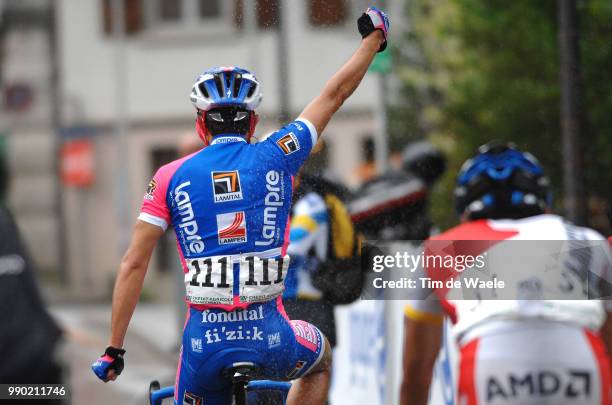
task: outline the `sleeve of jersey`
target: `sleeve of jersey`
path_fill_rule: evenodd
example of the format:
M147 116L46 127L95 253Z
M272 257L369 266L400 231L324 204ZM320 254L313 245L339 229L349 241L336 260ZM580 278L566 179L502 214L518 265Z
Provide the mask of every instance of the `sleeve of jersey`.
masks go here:
M443 310L437 297L433 294L422 300L412 300L405 306L404 313L406 317L414 321L423 322L435 325L441 325L444 319Z
M275 157L285 162L289 172L293 175L297 173L308 157L317 140L317 133L315 128L311 122L303 118L300 118L295 121L285 126L267 138L264 142L273 145L273 149L276 150Z
M143 201L140 213L138 217L139 220L161 227L164 230L166 230L170 221L170 215L166 200L167 189L170 180L166 174L163 166L157 172L150 182L146 193L143 198Z
M410 290L408 296L410 298L404 309L404 313L407 318L415 321L428 323L435 325L441 325L444 318L444 311L439 298L435 291L422 285L417 282L416 288ZM413 274L412 279L417 280L427 277L426 270L423 266L418 266Z

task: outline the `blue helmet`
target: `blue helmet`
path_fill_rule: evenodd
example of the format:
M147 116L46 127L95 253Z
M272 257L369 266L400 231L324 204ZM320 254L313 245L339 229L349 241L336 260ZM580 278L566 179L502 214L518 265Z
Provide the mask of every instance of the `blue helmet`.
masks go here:
M190 96L191 102L197 110L206 111L219 107L236 107L243 108L249 111L254 111L261 101L262 97L259 83L254 74L245 69L234 67L216 67L205 71L197 77L192 89Z
M522 218L543 213L552 204L552 197L549 187L549 183L538 160L529 153L518 150L514 144L496 141L480 146L476 155L464 163L460 171L454 193L456 213L460 216L465 214L468 219L490 218L494 219L507 218Z

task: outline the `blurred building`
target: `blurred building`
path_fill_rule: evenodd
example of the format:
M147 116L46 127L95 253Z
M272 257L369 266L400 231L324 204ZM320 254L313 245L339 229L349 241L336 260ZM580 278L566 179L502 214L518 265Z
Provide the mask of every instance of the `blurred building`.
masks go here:
M186 132L196 136L193 125L195 116L188 96L195 76L208 66L239 65L255 71L263 87L264 98L259 111L261 119L256 138L276 129L279 110L279 59L286 60L288 69L289 109L295 117L321 89L326 81L350 55L358 43L355 20L368 1L318 0L283 1L282 17L287 25L287 53L279 56L278 38L279 0L92 0L18 1L4 0L5 11L29 3L52 11L58 52L52 55L46 29L13 30L5 35L2 84L5 95L8 85L26 83L35 96L31 106L22 112L2 113L11 117L7 129L15 179L11 203L26 234L32 243L37 261L50 271L57 271L60 264L58 237L60 222L65 223L66 251L66 278L75 293L90 296L107 295L120 258L149 180L158 166L176 157L179 140ZM331 169L349 183L355 179L351 174L364 159L361 146L364 139L377 130L373 107L379 99L376 76L368 75L360 88L331 122L325 133ZM91 154L93 173L79 186L61 185L61 204L65 220L61 219L53 197L58 184L55 175L57 148L53 131L53 102L58 104L60 139L84 138L89 145L85 154ZM168 240L158 250L147 286L156 291L171 290L162 281L179 266L173 256L174 243ZM54 56L59 68L59 93L52 103L50 80ZM387 7L399 11L402 1L387 1ZM116 36L117 21L123 26L124 35ZM127 156L127 164L121 165L122 156ZM118 13L114 4L124 7Z
M53 86L51 62L53 20L51 1L31 0L20 1L1 0L0 5L0 87L2 94L2 102L0 110L0 137L5 137L5 147L10 169L13 175L10 182L9 204L17 216L20 227L40 269L50 275L59 271L60 254L58 235L60 222L57 212L57 184L54 153L56 140L52 132L52 96Z

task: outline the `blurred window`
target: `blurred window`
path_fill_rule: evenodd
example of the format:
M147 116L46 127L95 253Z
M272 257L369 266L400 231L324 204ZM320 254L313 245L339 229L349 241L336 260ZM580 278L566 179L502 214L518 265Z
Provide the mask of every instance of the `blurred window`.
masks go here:
M309 16L310 24L317 27L324 26L334 26L343 25L347 19L349 11L346 0L309 0Z
M201 18L213 18L221 16L221 9L220 0L199 0L199 14Z
M225 0L137 0L141 2L144 8L148 30L178 32L182 31L195 32L205 31L216 32L222 32L232 25L227 23L230 22L235 11L234 2Z
M262 29L275 29L278 27L279 13L279 9L278 0L257 0L257 19L258 27Z
M142 30L143 26L142 0L123 0L124 10L124 20L125 32L128 36L134 34ZM111 0L102 0L102 5L103 27L105 34L112 35L113 24L113 20L111 4Z
M245 12L244 7L247 6L251 7L255 4L255 13L257 20L257 27L260 29L275 29L278 27L279 17L279 4L278 0L257 0L254 4L253 0L234 0L234 11L233 16L234 20L234 24L237 28L242 29L244 25Z
M165 21L175 21L180 19L182 14L182 1L178 0L159 0L158 15L158 19Z

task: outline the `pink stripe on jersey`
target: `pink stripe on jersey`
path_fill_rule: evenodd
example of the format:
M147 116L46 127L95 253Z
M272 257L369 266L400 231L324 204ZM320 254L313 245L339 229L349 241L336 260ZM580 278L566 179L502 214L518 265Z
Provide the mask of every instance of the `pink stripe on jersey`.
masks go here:
M285 225L284 239L283 244L281 250L281 257L283 257L287 254L287 250L289 245L290 239L290 227L291 217L292 216L288 215L287 220L286 227Z
M164 220L168 225L170 222L170 212L166 200L167 192L169 185L171 179L175 173L182 165L186 161L201 151L198 151L160 167L149 184L149 187L143 199L143 203L141 209L141 213L145 213Z
M181 346L180 352L177 369L175 380L174 391L174 400L178 402L178 395L180 376L182 367L180 366L182 365L183 347Z
M310 350L316 352L319 345L322 344L319 340L320 335L317 331L315 327L307 322L299 320L291 321L284 308L281 295L276 300L277 310L290 325L298 343Z
M290 319L287 314L284 308L284 305L282 299L282 295L280 296L278 296L276 300L277 308L278 312L289 322L290 322Z
M185 299L185 301L189 307L197 310L202 311L210 309L221 309L227 311L233 311L239 309L245 309L249 306L256 303L237 303L237 298L239 297L234 297L234 304L195 304L191 303Z
M177 249L179 254L179 257L184 273L185 274L189 272L185 258L179 242L178 238L174 239L176 240Z

